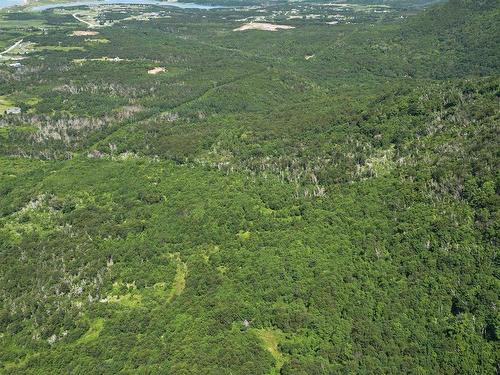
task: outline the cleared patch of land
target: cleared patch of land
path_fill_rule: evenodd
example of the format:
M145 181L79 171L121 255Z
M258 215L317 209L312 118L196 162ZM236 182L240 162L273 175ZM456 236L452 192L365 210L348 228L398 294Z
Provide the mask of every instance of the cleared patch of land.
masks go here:
M22 40L20 40L14 44L0 53L0 59L4 60L19 60L27 58L26 56L21 56L32 52L34 47L35 43L29 42L25 42Z
M99 32L95 31L74 31L69 35L74 36L94 36L99 34Z
M88 25L88 27L92 28L95 27L99 27L100 25L92 23L83 19L77 14L76 13L71 15L77 20Z
M105 56L106 57L87 59L75 59L74 58L73 63L78 64L82 64L89 61L93 61L112 62L116 62L131 61L131 60L119 58L120 57L115 57L113 58Z
M12 102L3 96L0 96L0 114L3 114L6 110L14 105Z
M233 30L234 31L256 30L269 31L277 31L281 29L285 30L288 29L293 29L296 27L285 25L280 25L268 23L255 22L251 22L246 24L245 24L240 27Z
M90 43L98 43L103 44L111 42L109 40L104 38L100 38L94 39L87 38L86 37L85 42Z
M40 46L36 47L36 50L41 51L59 51L63 52L79 50L80 51L85 51L85 48L84 48L80 46Z
M278 347L279 342L282 335L281 331L269 329L261 328L263 329L253 329L253 330L262 342L264 347L270 352L273 357L275 361L275 366L270 373L270 375L278 375L285 361L283 355L280 351Z
M104 319L100 318L98 318L91 321L90 324L88 331L82 336L78 339L76 343L79 344L84 344L94 340L98 338L100 333L104 327Z
M175 258L177 263L176 274L173 283L172 288L169 295L168 300L170 302L176 297L180 295L183 291L185 287L186 282L187 270L187 265L180 260L180 256L177 254Z
M0 52L0 55L2 55L6 54L17 47L18 46L23 42L23 39L22 39L18 41L14 44L2 52Z
M148 74L156 75L157 74L165 72L167 70L163 67L155 67L155 68L148 70Z

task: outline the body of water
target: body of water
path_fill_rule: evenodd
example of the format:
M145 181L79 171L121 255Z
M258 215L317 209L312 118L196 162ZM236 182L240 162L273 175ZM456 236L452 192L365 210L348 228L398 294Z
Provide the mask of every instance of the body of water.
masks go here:
M23 0L0 0L0 8L4 8L13 6L22 5L24 4Z
M224 8L220 6L214 6L192 3L168 2L156 0L91 0L87 1L78 1L66 3L54 3L31 7L30 9L36 11L41 11L54 8L99 5L125 4L136 5L152 5L176 7L183 9L199 9L206 10L218 8ZM19 5L24 5L24 0L0 0L0 8L4 8Z

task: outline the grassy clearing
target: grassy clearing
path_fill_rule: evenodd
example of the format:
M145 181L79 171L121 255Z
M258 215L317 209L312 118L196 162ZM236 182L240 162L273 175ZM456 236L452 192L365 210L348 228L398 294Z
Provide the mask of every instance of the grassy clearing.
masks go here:
M3 364L4 369L8 370L10 369L14 369L18 368L25 367L29 359L37 355L37 353L33 354L28 354L22 358L16 361L7 362Z
M267 329L261 328L263 329L252 329L262 342L264 347L270 352L273 357L275 361L275 366L270 373L270 375L278 375L284 363L284 358L283 354L279 350L278 345L280 340L282 336L282 332L277 330Z
M97 339L99 336L104 327L104 319L102 318L97 318L91 321L90 322L90 326L88 330L83 336L78 339L76 343L79 344L84 344Z
M393 160L394 150L394 146L386 150L381 150L376 153L370 158L368 158L366 164L362 167L363 172L368 172L375 177L379 177L384 176L389 174L391 170L395 168L395 163Z
M35 48L38 51L58 51L65 52L78 50L79 51L85 51L85 48L80 46L40 46Z
M137 289L134 283L130 284L126 284L119 282L114 282L113 287L111 294L107 296L103 302L111 303L115 303L125 307L133 308L141 305L143 301L143 297L141 293ZM124 292L123 287L126 287L127 293L122 293Z
M120 57L109 57L105 56L105 57L96 58L88 59L75 59L74 58L73 63L78 64L82 64L86 62L92 61L93 62L129 62L133 60L118 58Z
M131 293L126 293L128 294L120 295L121 296L115 295L109 296L107 297L107 301L111 303L116 303L125 307L127 307L131 308L140 306L142 302L142 296L141 294Z
M109 39L101 38L88 38L90 39L85 39L85 42L88 44L106 44L110 42L110 40Z
M45 25L45 21L43 20L34 19L24 20L15 20L15 22L11 21L12 20L2 19L0 17L0 26L4 29L12 29L33 28L37 28L41 27Z
M238 237L242 240L246 240L250 239L251 235L251 232L249 231L241 231L238 233Z
M173 283L172 288L168 297L168 302L170 302L176 297L180 295L183 291L185 287L186 283L187 269L187 265L181 261L179 257L176 258L177 264L176 274Z
M9 108L13 106L15 104L4 96L0 96L0 114L2 114Z

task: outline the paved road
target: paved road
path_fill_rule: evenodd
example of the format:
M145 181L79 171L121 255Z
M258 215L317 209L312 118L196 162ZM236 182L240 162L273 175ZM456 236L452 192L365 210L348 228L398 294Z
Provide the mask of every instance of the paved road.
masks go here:
M81 18L76 14L77 13L71 15L77 20L88 25L90 27L95 27L99 26L97 24L93 24L89 22L84 20Z
M0 52L0 55L2 55L6 54L11 50L15 48L24 41L23 40L22 38L21 40L20 40L13 45L2 52Z

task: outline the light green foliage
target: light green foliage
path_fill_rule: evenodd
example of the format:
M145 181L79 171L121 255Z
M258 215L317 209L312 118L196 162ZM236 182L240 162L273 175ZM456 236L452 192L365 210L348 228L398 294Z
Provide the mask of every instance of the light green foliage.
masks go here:
M183 262L180 259L179 253L176 253L174 257L176 265L176 271L172 286L171 285L171 290L168 296L168 302L170 302L176 297L180 295L183 291L185 287L187 274L187 265Z
M0 96L0 115L4 113L7 109L15 105L14 104L14 103L4 96Z
M89 328L87 332L76 341L76 344L85 344L98 339L100 334L104 327L105 322L103 318L98 318L89 322Z
M251 236L251 235L250 231L241 231L238 233L238 237L242 240L249 240Z
M255 329L253 330L259 338L263 343L264 347L270 352L273 357L275 361L275 365L274 369L269 373L273 375L281 373L279 372L284 363L283 354L280 352L278 347L280 338L282 333L276 330L268 329Z
M84 48L80 46L61 46L57 45L55 46L46 46L36 47L36 50L41 51L58 51L62 52L75 51L85 51L85 48Z

